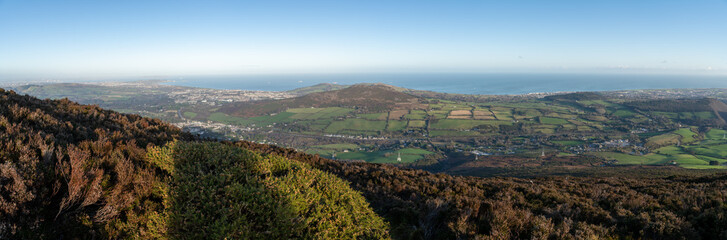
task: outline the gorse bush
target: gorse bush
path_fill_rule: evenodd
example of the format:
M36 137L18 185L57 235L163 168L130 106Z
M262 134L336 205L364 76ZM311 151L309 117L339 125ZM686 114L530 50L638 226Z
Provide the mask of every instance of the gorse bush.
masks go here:
M364 198L350 188L347 183L330 174L311 168L305 164L274 156L262 156L248 150L216 143L189 143L177 142L173 154L175 161L174 179L171 184L171 205L169 223L170 234L176 238L197 239L249 238L254 239L376 239L388 238L386 224L369 207Z

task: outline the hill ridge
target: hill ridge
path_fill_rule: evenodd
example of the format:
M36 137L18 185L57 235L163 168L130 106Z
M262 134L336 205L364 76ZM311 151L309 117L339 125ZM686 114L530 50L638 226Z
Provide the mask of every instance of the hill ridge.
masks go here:
M291 108L304 108L313 107L317 108L326 107L341 107L354 108L360 111L380 111L393 109L402 104L418 104L422 98L398 91L387 85L366 85L358 84L337 90L311 93L303 96L285 99L230 104L222 107L221 111L234 116L249 117L265 115L281 112Z

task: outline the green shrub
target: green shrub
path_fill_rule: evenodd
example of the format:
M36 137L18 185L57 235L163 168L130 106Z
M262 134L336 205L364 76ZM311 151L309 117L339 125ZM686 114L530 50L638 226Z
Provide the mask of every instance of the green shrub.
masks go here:
M213 143L191 143L177 142L174 153L175 165L174 179L171 185L171 204L169 224L171 237L195 239L251 238L256 239L286 239L295 238L312 239L374 239L389 238L385 222L371 210L363 197L349 187L348 183L330 174L311 168L306 164L274 156L263 157L256 153L236 147Z

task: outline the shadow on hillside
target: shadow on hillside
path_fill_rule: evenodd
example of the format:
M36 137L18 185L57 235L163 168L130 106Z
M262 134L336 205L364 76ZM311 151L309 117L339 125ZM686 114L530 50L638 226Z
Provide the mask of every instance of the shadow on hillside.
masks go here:
M267 187L247 169L252 168L251 159L257 159L250 152L218 145L177 142L174 148L175 165L172 183L170 185L170 203L168 229L171 236L177 239L221 239L228 238L275 239L291 237L290 233L303 228L302 223L288 220L296 218L294 209L290 202L276 197L282 194L276 189Z
M334 175L313 169L302 163L280 157L262 156L258 153L237 147L211 142L200 143L176 142L173 147L174 168L170 185L168 233L174 238L191 239L371 239L389 238L386 223L371 210L363 197Z

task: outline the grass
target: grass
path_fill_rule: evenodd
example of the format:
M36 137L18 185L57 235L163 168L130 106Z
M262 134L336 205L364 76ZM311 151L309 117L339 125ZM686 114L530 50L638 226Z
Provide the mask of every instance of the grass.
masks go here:
M681 139L682 144L685 144L693 142L696 140L694 137L697 134L693 132L692 132L690 128L681 128L673 132L677 134L678 134L683 137Z
M668 163L667 156L652 153L641 156L615 152L597 152L591 154L593 155L605 158L611 160L616 160L618 164L629 165L639 165L643 164L648 165L660 164L664 164Z
M475 131L460 131L440 130L430 130L429 132L429 136L433 137L446 136L476 136L480 135L480 133Z
M727 148L727 144L721 144L719 145L701 145L691 146L690 145L689 150L694 152L695 154L707 156L715 158L719 158L722 161L727 161Z
M325 130L325 132L332 133L336 133L340 132L345 129L347 130L362 131L372 132L379 131L383 131L386 126L386 121L373 121L362 119L346 119L342 121L335 121L330 124Z
M296 114L289 112L282 112L277 114L268 116L265 116L253 117L249 119L251 120L262 123L275 123L290 122L294 119L290 118Z
M388 123L386 130L389 131L400 131L404 130L407 126L407 121L393 120L389 120Z
M316 148L321 149L338 150L343 150L350 149L348 150L357 149L358 147L358 145L354 144L343 143L341 144L336 144L318 145L313 147Z
M355 152L341 153L336 155L336 159L353 160L362 160L367 162L376 163L413 163L422 158L426 155L433 154L433 153L423 149L409 148L393 151L365 152ZM397 161L397 159L399 152L401 155L402 162Z
M620 109L622 110L617 110L611 114L617 117L632 117L636 115L636 113L632 111L628 110L626 110Z
M387 114L385 113L368 113L366 114L357 114L358 117L369 120L385 120Z
M649 147L660 146L676 144L679 141L680 135L671 133L667 133L667 134L658 135L653 137L648 138L646 143L645 146Z
M244 126L247 125L254 123L254 121L244 118L237 117L231 116L228 115L220 112L216 112L211 114L208 118L208 120L227 124L238 125Z
M184 112L183 115L184 117L192 119L196 117L198 114L194 112Z
M657 153L651 153L641 156L627 154L614 152L602 152L592 153L592 155L603 157L607 159L617 160L617 164L630 165L638 165L642 164L647 165L659 165L668 164L674 162L681 167L693 169L717 169L726 168L723 166L713 166L709 165L710 158L697 155L697 156L686 153L681 150L681 148L674 146L671 146L658 149Z
M294 113L290 118L297 119L301 119L314 120L319 119L332 118L344 116L353 111L353 109L334 107L330 107L328 108L297 108L289 109L285 112Z
M425 111L421 110L411 110L409 114L405 115L404 119L417 120L421 120L425 119L427 115Z
M478 126L483 125L493 125L497 126L502 125L512 125L511 121L486 120L470 120L448 119L438 120L436 123L431 124L431 127L437 129L443 129L462 130L471 129Z
M584 144L584 142L583 141L575 140L556 140L550 142L566 146L575 146Z
M616 106L615 104L601 100L579 100L577 102L587 106L594 105L600 105L608 107L611 107Z
M322 110L324 108L290 108L292 109L288 109L287 112L305 114L309 114L316 113Z
M422 120L412 120L408 121L408 127L411 128L422 128L426 126L426 122Z
M557 125L568 124L568 121L563 119L550 117L539 117L539 122L542 124L548 124Z
M672 119L677 119L679 118L679 114L678 113L668 112L658 112L654 111L656 112L651 112L651 114L656 115L664 116L664 117Z
M713 112L694 112L693 115L700 119L710 119L715 118L715 116Z
M667 147L662 147L654 150L653 152L660 154L667 155L675 155L684 154L680 147L674 146L665 146Z
M704 160L700 159L693 155L687 154L679 154L671 156L670 155L670 160L674 160L677 164L682 165L708 165L708 162Z
M725 139L725 134L727 134L727 131L721 129L717 129L713 128L714 129L710 129L705 135L705 138L713 140L721 140Z

